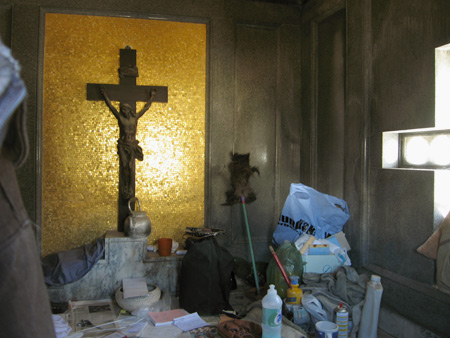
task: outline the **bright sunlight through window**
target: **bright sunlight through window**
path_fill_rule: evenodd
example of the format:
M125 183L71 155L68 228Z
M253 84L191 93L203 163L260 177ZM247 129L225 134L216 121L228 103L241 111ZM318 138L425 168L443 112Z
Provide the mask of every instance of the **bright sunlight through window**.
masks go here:
M449 93L450 83L450 43L435 49L435 128L430 128L413 130L391 131L383 132L382 164L383 168L399 169L411 169L434 170L434 195L435 215L438 215L438 219L446 216L450 209L450 200L449 196L450 186L450 97Z
M406 167L423 167L436 169L441 168L447 168L450 164L450 138L449 134L442 133L444 134L431 134L400 136L402 137L403 151L403 165Z

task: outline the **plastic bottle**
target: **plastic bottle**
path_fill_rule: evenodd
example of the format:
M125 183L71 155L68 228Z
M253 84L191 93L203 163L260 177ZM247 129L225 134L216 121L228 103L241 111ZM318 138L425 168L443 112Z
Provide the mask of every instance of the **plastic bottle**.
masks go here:
M262 300L262 329L263 331L262 338L281 338L282 320L282 305L283 303L280 297L279 297L275 288L275 285L271 284L268 289L266 296Z
M377 338L378 319L383 289L381 282L381 277L377 275L372 275L370 280L367 284L364 303L361 318L361 325L360 323L358 338Z
M301 305L297 305L293 310L293 322L297 325L301 327L305 332L309 332L310 330L310 324L311 318L310 320L310 315L306 309Z
M294 275L290 277L290 287L287 291L286 296L286 303L296 305L301 304L301 298L303 294L302 290L299 287L299 277Z

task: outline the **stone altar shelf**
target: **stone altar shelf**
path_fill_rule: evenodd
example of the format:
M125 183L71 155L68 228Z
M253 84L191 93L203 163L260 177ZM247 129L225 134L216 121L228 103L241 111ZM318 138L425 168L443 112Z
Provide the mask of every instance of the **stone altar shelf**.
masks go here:
M104 258L98 261L88 273L78 281L62 286L48 288L50 302L61 303L71 300L91 300L113 298L115 292L122 284L122 279L131 278L145 277L148 284L158 285L162 292L169 292L172 296L176 296L178 292L178 281L181 268L181 264L183 256L173 254L163 258L156 253L147 252L147 238L139 239L134 239L124 236L124 233L116 231L107 231L105 238L105 247Z

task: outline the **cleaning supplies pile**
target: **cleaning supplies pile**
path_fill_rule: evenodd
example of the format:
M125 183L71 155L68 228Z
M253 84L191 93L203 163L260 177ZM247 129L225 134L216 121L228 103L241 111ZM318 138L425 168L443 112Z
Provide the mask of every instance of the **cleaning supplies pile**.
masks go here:
M287 241L293 243L301 253L303 262L305 263L304 272L323 273L335 271L340 266L350 266L351 262L347 252L351 249L342 230L350 215L347 204L344 200L320 192L301 183L292 183L276 228L273 234L272 242L276 247L280 247Z
M311 317L309 330L304 330L310 332L314 329L314 325L322 321L332 321L340 326L339 333L339 337L364 338L376 338L379 313L383 289L380 276L372 275L370 280L366 274L358 274L354 268L350 267L344 266L335 273L313 274L307 274L303 276L303 283L301 286L303 292L302 303L303 307L307 310ZM346 324L341 328L341 319L337 312L340 309L345 309ZM345 332L341 331L345 328Z
M327 240L327 250L322 247L317 248L320 254L302 255L301 251L305 250L303 254L317 249L311 246L315 241L314 237L307 235L296 243L286 241L275 250L269 247L273 257L269 262L267 270L267 283L275 287L278 295L283 301L283 316L298 326L306 333L313 334L317 324L327 322L334 325L333 328L339 332L339 337L350 337L355 338L361 326L360 338L372 337L372 332L377 325L382 288L379 282L380 277L372 277L373 282L368 282L368 276L364 274L359 275L355 269L350 266L350 260L341 254L346 253L343 233L333 237ZM334 271L315 273L307 273L306 267L315 268L307 260L311 257L331 257L337 260L341 259L341 265ZM296 244L303 243L299 250ZM307 264L302 264L305 257ZM370 332L367 337L364 332Z
M302 259L305 264L304 269L304 273L327 273L336 271L341 266L351 266L351 261L348 255L348 252L351 248L347 241L343 232L340 232L325 239L316 239L314 236L305 234L301 235L294 243L296 247L302 255Z
M379 277L374 275L369 283L366 275L359 275L352 266L347 252L351 249L342 229L350 216L346 202L336 197L324 194L300 183L292 184L271 243L277 249L269 248L273 256L268 265L267 272L267 282L275 286L279 296L283 299L283 315L300 327L307 334L326 332L344 338L356 338L359 331L358 338L375 338L382 290Z

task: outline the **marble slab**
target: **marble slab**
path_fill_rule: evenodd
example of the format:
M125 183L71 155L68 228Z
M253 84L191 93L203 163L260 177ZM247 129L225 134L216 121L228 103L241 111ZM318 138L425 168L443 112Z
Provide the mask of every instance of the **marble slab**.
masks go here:
M179 276L181 268L181 264L183 256L172 254L171 256L161 257L158 254L147 252L147 238L137 239L125 237L123 233L116 231L108 231L105 237L105 253L104 258L98 261L86 275L77 281L63 286L55 287L51 287L48 289L50 300L56 303L62 303L71 300L93 300L114 297L115 292L122 284L122 279L144 277L148 284L152 284L157 286L164 292L169 292L172 296L176 296L178 292Z

